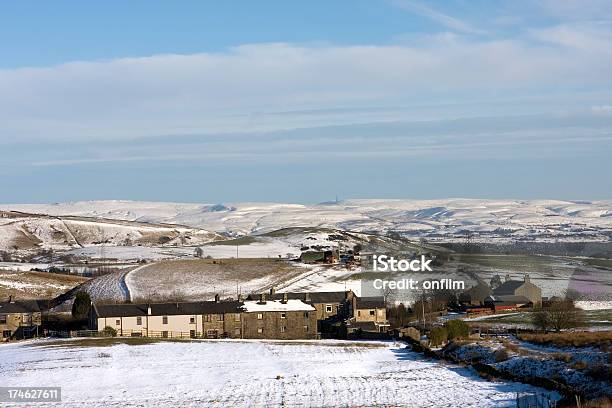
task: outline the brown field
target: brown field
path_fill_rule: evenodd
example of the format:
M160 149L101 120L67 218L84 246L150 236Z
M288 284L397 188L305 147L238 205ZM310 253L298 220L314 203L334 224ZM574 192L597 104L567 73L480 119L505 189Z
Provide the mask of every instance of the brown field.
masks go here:
M599 331L597 332L568 332L535 334L523 333L518 336L520 340L522 340L538 344L547 344L562 347L583 347L590 346L609 347L612 342L612 331Z
M53 298L88 280L88 278L79 277L79 276L30 271L22 272L5 272L0 272L0 299L3 301L12 295L15 299L38 299Z

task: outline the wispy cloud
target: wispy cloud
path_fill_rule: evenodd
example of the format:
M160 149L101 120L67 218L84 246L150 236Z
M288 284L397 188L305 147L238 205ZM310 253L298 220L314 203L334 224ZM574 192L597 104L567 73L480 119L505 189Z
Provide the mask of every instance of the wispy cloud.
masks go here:
M162 55L94 62L74 62L53 67L0 70L0 143L18 140L90 140L148 136L270 131L278 129L381 121L446 118L461 115L461 108L448 109L449 102L480 101L485 110L480 115L491 114L491 95L523 101L544 87L554 90L536 108L541 110L559 103L557 93L566 90L574 94L568 101L574 104L580 94L575 90L611 92L609 68L612 64L612 54L604 44L612 31L603 26L596 30L580 25L563 27L561 36L552 28L539 34L544 41L534 44L532 39L452 41L425 40L417 44L392 46L370 45L355 46L275 44L258 44L239 46L225 52L184 55ZM511 114L521 113L524 101L506 109ZM609 103L607 100L590 100L583 107ZM558 42L571 40L572 47L559 47ZM415 104L430 105L428 109L411 109ZM389 107L385 109L368 109L373 106Z
M449 29L469 34L483 34L486 32L473 26L465 21L443 13L421 3L410 0L391 0L391 4L392 4L399 8L409 12L418 14L427 18Z

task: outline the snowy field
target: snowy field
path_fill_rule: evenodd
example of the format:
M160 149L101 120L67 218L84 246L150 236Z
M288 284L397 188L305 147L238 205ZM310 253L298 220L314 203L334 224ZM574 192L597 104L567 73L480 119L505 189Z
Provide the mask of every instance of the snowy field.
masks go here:
M358 343L335 341L305 342L223 341L166 342L138 345L89 346L101 340L81 340L87 347L76 347L68 341L61 342L39 341L30 343L0 345L0 383L4 386L62 386L62 406L73 407L178 407L195 406L228 407L330 407L334 406L351 407L387 406L394 407L515 407L516 394L549 393L541 389L518 383L484 381L468 369L431 360L423 360L420 355L407 351L400 343Z

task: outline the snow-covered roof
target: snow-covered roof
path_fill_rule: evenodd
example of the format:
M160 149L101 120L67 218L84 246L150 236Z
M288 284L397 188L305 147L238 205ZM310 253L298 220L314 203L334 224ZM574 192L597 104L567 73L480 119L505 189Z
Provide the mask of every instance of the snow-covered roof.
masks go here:
M264 303L260 303L259 301L245 301L243 308L245 312L264 312L287 311L314 311L315 309L312 305L307 304L300 300L294 299L290 299L285 303L280 300L268 301Z

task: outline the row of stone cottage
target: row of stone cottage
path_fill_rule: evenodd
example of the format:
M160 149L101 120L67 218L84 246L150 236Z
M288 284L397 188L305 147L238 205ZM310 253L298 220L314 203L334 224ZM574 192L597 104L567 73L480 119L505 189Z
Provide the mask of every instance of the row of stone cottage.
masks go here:
M221 300L217 295L214 301L140 304L94 304L91 309L89 321L90 329L101 331L110 326L121 336L171 337L181 336L215 338L262 339L315 339L321 337L354 337L363 332L374 333L384 333L389 329L384 298L359 298L351 292L277 293L272 289L269 294L253 295L237 300Z

